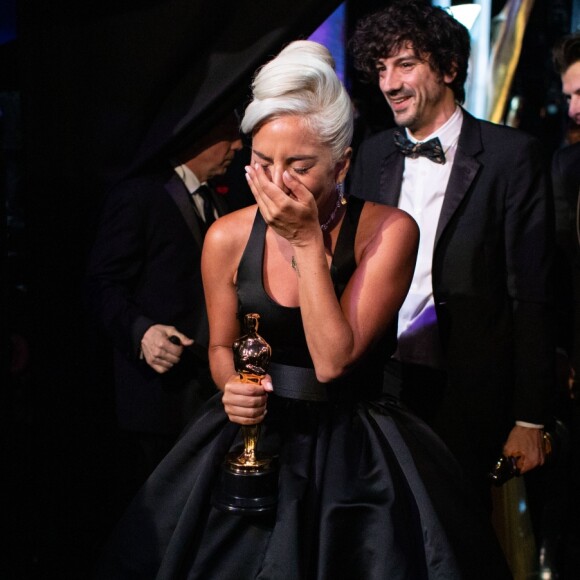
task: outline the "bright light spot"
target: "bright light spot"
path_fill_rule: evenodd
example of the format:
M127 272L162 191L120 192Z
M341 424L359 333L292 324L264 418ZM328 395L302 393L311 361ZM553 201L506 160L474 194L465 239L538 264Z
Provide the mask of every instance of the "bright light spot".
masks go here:
M451 15L469 30L472 28L481 10L481 6L476 4L464 4L452 6L446 9Z

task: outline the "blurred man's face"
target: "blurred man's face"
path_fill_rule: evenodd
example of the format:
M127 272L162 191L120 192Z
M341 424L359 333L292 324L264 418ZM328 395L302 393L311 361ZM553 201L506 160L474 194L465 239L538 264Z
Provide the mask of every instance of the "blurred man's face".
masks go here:
M234 158L235 153L242 149L242 142L236 118L233 114L231 117L223 121L208 133L202 140L202 147L197 154L186 162L187 166L192 170L202 183L214 177L224 174Z
M580 125L580 61L577 61L570 66L562 75L562 90L568 102L568 116L578 125Z

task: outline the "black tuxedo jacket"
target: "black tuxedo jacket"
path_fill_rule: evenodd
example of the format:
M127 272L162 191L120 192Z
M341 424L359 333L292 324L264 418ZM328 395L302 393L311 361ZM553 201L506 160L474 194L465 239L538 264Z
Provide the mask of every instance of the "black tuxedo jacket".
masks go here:
M191 415L194 395L190 390L200 386L196 382L208 382L207 364L186 349L179 364L161 376L140 359L140 341L146 330L154 324L172 325L201 345L208 346L208 327L200 265L203 237L202 230L185 185L172 169L140 176L122 182L110 192L105 202L103 214L89 264L87 280L89 300L114 345L117 414L121 428L145 432L178 434ZM214 202L220 214L226 213L226 200L214 194Z
M578 240L576 234L578 226L578 200L580 193L580 142L559 149L554 153L552 161L552 176L556 209L556 223L558 232L570 237L568 241L572 241L572 247L578 248Z
M561 148L555 152L552 159L552 178L556 211L556 227L558 250L558 285L559 343L567 352L575 369L580 369L580 216L580 142Z
M515 419L540 424L547 420L548 403L554 380L554 347L553 343L550 274L553 251L553 212L550 193L539 143L520 131L477 120L465 111L461 133L437 228L432 267L433 290L441 338L446 360L447 388L438 416L436 429L459 456L475 452L495 454L502 444ZM392 129L371 137L363 143L358 153L351 183L352 195L397 207L402 181L404 156L394 147Z

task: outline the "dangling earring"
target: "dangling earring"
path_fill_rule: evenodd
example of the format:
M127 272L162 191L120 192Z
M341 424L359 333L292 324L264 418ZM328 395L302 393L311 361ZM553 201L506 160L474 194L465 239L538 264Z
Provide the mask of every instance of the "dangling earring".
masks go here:
M336 184L337 201L337 205L345 206L347 203L347 198L345 197L344 186L344 182L340 182Z

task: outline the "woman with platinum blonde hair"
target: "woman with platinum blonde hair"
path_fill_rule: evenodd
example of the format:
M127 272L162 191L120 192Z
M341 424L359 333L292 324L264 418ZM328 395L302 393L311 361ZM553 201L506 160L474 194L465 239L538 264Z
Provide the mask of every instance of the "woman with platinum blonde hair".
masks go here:
M250 136L266 121L281 115L294 115L302 117L319 137L322 144L326 145L331 149L335 161L339 160L351 143L353 132L353 108L349 95L335 73L334 60L326 48L318 43L307 41L297 41L287 46L279 55L260 70L252 85L253 97L245 112L241 125L241 131Z
M323 46L307 40L292 43L256 74L252 97L241 126L252 138L252 157L245 174L257 204L219 218L205 236L202 268L210 326L209 364L218 390L139 493L118 526L100 562L98 578L219 579L343 579L504 578L503 561L485 514L475 514L456 463L435 435L414 416L381 393L383 360L395 349L395 317L412 278L419 234L415 222L400 209L344 198L343 185L350 163L353 116L347 93L334 72L332 58ZM257 450L277 459L274 505L265 510L248 503L227 505L217 493L226 456L245 473L238 451L249 426L261 425ZM232 346L245 332L240 321L254 313L260 316L259 333L271 346L271 359L258 381L248 382L240 373L240 348ZM461 553L475 546L482 555L467 563ZM236 490L238 472L228 475Z

